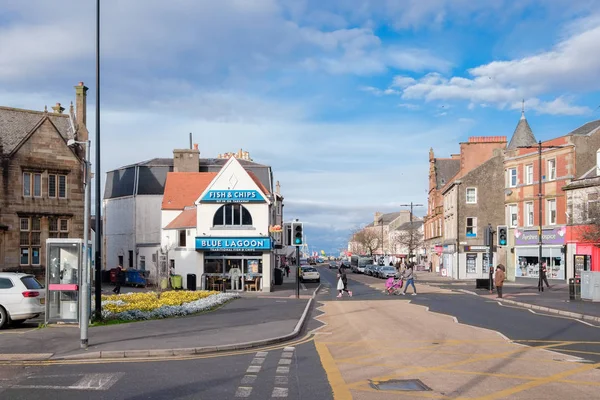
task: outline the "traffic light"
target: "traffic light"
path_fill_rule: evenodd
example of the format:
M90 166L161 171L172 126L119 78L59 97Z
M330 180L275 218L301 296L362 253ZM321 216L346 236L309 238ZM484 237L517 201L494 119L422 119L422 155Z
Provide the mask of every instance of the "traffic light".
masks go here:
M303 226L302 222L293 222L292 225L292 237L293 241L292 245L295 246L302 246L303 244Z
M291 223L284 223L283 226L284 243L282 244L285 246L291 246L292 244L292 230Z
M497 227L497 245L500 246L507 246L508 242L508 228L506 225L502 225Z

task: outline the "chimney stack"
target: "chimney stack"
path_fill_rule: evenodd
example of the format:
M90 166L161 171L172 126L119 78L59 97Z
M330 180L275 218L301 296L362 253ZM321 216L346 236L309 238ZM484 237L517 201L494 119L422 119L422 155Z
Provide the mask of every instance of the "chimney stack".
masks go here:
M52 107L52 108L55 113L62 114L65 109L66 108L62 107L60 103L56 103L56 105Z
M85 86L83 82L79 82L79 84L74 87L76 91L76 118L78 125L82 124L87 126L87 120L86 122L87 112L86 108L87 102L87 95L88 87Z
M374 217L374 225L379 225L381 223L382 217L383 214L380 212L375 212Z
M198 145L196 144L193 149L173 149L173 172L199 172L200 162L199 158L200 156L200 152L198 149Z

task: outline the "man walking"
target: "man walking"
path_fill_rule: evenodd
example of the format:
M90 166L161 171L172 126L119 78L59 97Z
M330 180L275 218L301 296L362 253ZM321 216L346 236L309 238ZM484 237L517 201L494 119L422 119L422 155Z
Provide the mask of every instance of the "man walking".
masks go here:
M347 278L345 270L345 268L341 267L338 270L338 283L337 288L339 293L338 293L337 297L341 299L343 292L346 292L351 298L352 296L352 291L347 290Z
M116 294L120 294L121 286L124 280L124 275L123 270L121 265L120 264L117 268L115 284L115 289L114 287L113 292Z
M547 277L547 265L544 261L542 264L541 276L541 280L539 283L540 287L543 288L543 284L545 283L547 288L550 288Z
M505 268L503 264L498 264L496 270L494 278L495 284L497 291L497 298L502 298L502 295L503 283L505 279L505 275L504 270Z
M407 263L406 268L403 273L402 275L406 282L402 295L405 295L409 285L412 285L413 291L413 296L417 295L417 291L414 282L414 262L411 262Z

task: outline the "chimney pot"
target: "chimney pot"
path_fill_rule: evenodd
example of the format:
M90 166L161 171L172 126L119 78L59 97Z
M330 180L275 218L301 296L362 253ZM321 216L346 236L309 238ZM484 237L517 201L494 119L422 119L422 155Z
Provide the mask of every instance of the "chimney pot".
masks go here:
M194 144L194 150L198 150L198 144Z
M79 84L79 86L84 86L84 82L80 81Z

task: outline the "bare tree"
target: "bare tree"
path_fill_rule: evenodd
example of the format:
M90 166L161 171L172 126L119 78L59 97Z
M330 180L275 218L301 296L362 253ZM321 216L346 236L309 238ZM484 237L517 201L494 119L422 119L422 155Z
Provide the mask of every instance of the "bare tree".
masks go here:
M373 229L363 228L358 228L351 234L350 242L356 245L357 251L360 253L365 252L369 255L372 255L375 250L380 246L380 242L381 240L377 233Z
M587 202L582 202L574 213L576 213L574 223L583 225L578 227L578 232L582 240L587 243L591 243L600 248L600 202L599 190L594 190L587 193Z
M415 254L416 250L422 248L424 244L424 236L420 228L421 226L420 222L415 222L403 224L394 236L394 247L399 246L404 250L406 250L410 260Z

